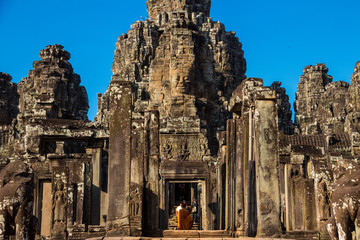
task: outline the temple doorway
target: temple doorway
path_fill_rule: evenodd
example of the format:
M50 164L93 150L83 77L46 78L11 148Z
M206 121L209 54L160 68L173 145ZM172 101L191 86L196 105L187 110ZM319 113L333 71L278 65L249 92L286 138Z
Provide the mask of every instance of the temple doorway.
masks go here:
M168 218L168 230L175 230L177 226L177 218L176 209L180 204L181 202L185 201L187 210L191 213L195 215L195 219L193 227L193 230L198 230L202 229L202 213L203 207L202 201L203 185L202 181L183 181L172 180L167 182L166 187L167 192L165 201L166 205L166 214ZM196 201L196 212L192 211L194 208L194 201Z

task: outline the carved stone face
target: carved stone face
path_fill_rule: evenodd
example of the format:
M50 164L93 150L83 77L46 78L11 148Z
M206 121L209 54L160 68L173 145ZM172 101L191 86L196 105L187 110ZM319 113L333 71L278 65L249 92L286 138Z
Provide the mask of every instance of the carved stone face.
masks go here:
M190 81L188 76L180 76L178 75L173 79L171 83L172 95L181 95L187 93L188 93L189 87L189 85Z
M186 76L181 76L183 77L178 77L177 85L176 88L177 92L181 93L185 93L188 88L189 80L190 79Z

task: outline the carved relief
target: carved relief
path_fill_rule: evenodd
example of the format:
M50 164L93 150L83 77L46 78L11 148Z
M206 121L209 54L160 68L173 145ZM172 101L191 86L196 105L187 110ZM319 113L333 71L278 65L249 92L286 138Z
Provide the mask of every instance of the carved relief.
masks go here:
M54 222L64 222L66 219L65 214L66 198L66 194L64 188L64 184L60 179L56 184L54 196L54 202L53 206L54 212Z
M52 236L64 235L66 228L66 190L64 182L60 179L58 179L55 184L53 195L53 207L52 205L53 211L53 217L52 232Z
M161 135L160 140L161 144L160 145L160 152L162 160L175 161L202 161L203 156L209 155L207 149L207 139L202 135Z
M324 179L320 179L322 180L318 183L318 189L319 207L319 212L320 220L325 220L329 219L330 215L330 204L328 192L327 185Z
M133 186L131 187L130 196L130 215L133 216L140 216L142 213L141 207L142 203L142 190L140 186Z

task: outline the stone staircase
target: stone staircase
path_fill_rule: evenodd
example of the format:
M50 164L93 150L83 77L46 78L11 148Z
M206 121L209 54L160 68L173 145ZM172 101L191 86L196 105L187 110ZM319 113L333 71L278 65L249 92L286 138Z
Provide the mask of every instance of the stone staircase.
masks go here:
M177 218L177 214L172 214L169 218L169 229L172 230L176 230L178 226ZM195 222L192 227L192 230L200 230L199 227L198 223L196 222Z
M287 238L301 240L319 240L320 238L319 233L315 231L290 231L292 232L288 232L286 235Z
M224 230L165 230L163 233L164 238L187 238L185 239L194 238L230 238L230 236L228 232Z

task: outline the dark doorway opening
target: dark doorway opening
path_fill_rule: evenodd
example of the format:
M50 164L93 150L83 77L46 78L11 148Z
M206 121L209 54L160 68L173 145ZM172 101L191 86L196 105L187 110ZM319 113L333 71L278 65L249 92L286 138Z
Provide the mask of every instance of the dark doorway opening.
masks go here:
M175 200L177 203L178 205L181 201L185 201L187 202L192 200L191 197L191 188L192 183L175 183Z
M168 229L172 230L176 229L177 225L177 212L176 210L180 203L184 201L186 202L186 207L189 212L192 213L195 219L193 227L193 230L197 230L201 229L202 215L202 208L201 204L202 194L202 183L199 181L169 181L167 187L168 185L168 192L166 202L167 206L168 224ZM192 211L194 208L194 201L196 201L196 212Z

